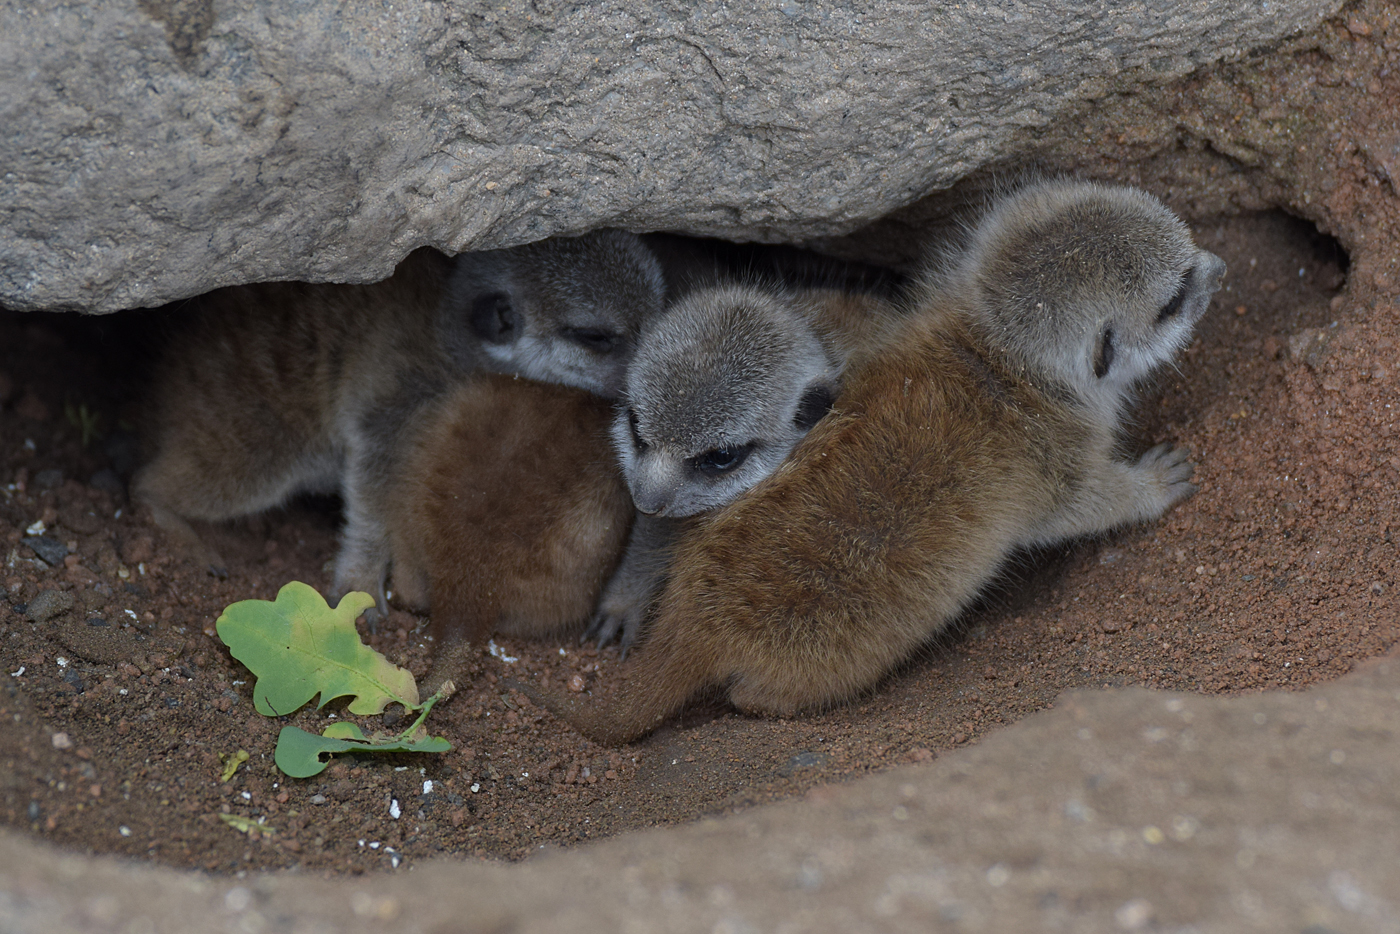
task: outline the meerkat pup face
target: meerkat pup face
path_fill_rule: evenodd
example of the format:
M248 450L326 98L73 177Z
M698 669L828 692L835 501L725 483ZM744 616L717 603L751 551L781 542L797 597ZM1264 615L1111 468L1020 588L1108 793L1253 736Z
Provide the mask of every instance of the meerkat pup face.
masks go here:
M1226 267L1218 257L1195 246L1185 225L1154 197L1135 189L1068 181L1052 181L1029 186L1000 201L975 231L962 268L973 280L980 312L996 340L1026 361L1032 361L1089 399L1120 401L1134 382L1181 350L1220 284Z
M612 430L632 499L643 514L667 517L689 516L722 506L776 470L797 443L830 407L837 388L837 369L806 320L783 298L748 286L726 286L693 292L645 327L627 376L625 396Z
M659 262L635 234L612 230L570 238L556 238L510 249L464 254L457 257L444 302L445 335L450 351L460 362L539 381L573 386L610 398L619 394L641 324L661 311L664 286Z

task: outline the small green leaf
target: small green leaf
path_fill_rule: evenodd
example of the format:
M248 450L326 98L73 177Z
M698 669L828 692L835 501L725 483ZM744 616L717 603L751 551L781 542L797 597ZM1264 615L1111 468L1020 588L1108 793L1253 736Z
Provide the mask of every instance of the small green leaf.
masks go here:
M341 722L328 727L325 735L318 736L293 726L284 727L279 734L274 760L278 768L291 777L304 778L316 775L327 767L329 760L320 757L342 752L411 752L440 753L451 751L452 745L443 737L431 737L415 740L407 740L401 736L388 742L376 743L364 739L363 734L355 724Z
M247 833L254 831L269 835L276 832L274 827L260 822L256 819L240 815L220 813L218 817L227 824L240 832Z
M295 581L282 586L275 601L245 600L228 606L215 625L218 635L234 656L255 674L254 700L257 711L266 716L288 715L319 694L318 708L337 696L354 695L348 709L354 715L380 714L389 702L398 702L411 709L419 708L418 690L410 672L396 666L361 642L353 621L375 602L369 595L356 592L345 595L333 611L312 587Z
M343 721L331 725L323 731L322 736L337 739L349 739L364 742L369 741L357 724L347 721Z
M224 762L224 767L220 781L225 784L232 778L240 766L250 758L250 754L246 750L240 749L233 754L218 753L220 760Z

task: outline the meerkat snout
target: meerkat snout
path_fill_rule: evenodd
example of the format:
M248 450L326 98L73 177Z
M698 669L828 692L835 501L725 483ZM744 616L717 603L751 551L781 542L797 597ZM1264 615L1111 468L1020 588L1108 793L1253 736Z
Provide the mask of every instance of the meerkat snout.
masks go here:
M622 391L625 374L641 324L660 312L664 294L661 267L653 254L635 235L621 231L600 231L582 237L556 238L516 248L462 255L456 259L443 307L445 341L452 355L487 369L546 382L572 385L612 399Z
M701 290L686 296L644 329L626 377L625 401L614 423L613 436L634 501L643 514L669 518L688 517L726 504L774 470L831 405L836 393L838 367L809 323L783 296L748 286L725 286Z

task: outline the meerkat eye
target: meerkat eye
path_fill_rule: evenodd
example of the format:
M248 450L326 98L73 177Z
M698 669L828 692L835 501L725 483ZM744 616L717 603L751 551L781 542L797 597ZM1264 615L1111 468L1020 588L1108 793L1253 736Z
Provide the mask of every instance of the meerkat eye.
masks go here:
M1184 276L1175 294L1159 312L1157 318L1157 323L1160 324L1177 314L1180 310L1186 294L1190 276Z
M1093 365L1093 371L1096 378L1103 378L1108 372L1114 359L1113 328L1106 328L1100 342Z
M832 390L829 386L819 384L807 388L798 405L794 418L795 425L801 430L806 431L811 429L831 408L834 402Z
M639 422L635 410L629 407L627 412L629 426L635 446L640 450L644 450L649 446L641 437L639 431Z
M469 326L482 339L491 343L512 343L517 337L516 317L508 294L496 292L480 296L473 302L469 319Z
M736 469L745 461L756 446L751 442L745 445L713 449L693 458L692 465L700 473L711 477L723 475Z
M614 350L620 341L617 335L600 329L592 328L565 328L560 331L565 338L590 350L600 353L609 353Z

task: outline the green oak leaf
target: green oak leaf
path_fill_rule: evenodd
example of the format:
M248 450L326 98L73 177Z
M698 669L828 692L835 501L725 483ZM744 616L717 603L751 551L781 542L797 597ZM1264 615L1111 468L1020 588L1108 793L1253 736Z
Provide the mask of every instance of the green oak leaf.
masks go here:
M292 726L285 727L280 731L274 757L277 767L287 775L296 778L306 778L316 775L329 765L329 754L347 752L410 752L443 753L451 750L451 743L442 737L426 737L410 741L400 736L385 742L375 743L365 738L363 732L354 723L342 722L328 727L324 734L319 736Z
M361 642L353 621L375 602L368 594L353 592L345 595L333 611L315 589L295 580L282 587L275 601L247 600L229 605L216 623L216 631L233 656L255 674L254 700L257 711L266 716L288 715L319 694L318 709L334 698L353 694L348 711L356 715L380 714L391 701L415 710L421 705L413 676Z

